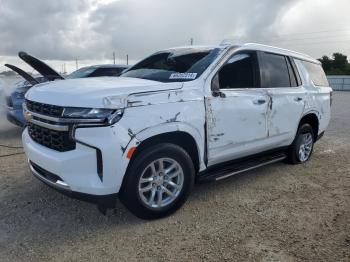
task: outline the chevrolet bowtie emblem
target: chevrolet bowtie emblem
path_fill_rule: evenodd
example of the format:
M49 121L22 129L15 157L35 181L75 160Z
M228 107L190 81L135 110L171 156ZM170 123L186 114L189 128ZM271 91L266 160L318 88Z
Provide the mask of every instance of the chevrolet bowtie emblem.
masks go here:
M24 112L24 117L27 122L30 122L32 118L32 115L30 113L30 111L29 113L26 109Z

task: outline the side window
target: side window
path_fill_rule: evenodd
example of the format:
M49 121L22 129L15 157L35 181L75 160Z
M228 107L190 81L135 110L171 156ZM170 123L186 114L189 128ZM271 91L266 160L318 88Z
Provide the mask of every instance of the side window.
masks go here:
M219 79L219 85L220 89L248 88L252 88L257 87L257 70L256 61L257 61L255 52L249 52L245 53L234 54L219 71L217 75Z
M119 76L122 70L118 68L98 68L92 73L91 74L89 77L93 77L110 76Z
M287 58L288 73L289 71L290 85L292 87L296 87L298 86L297 81L297 79L292 67L290 61L290 60L287 56L286 60Z
M314 63L305 61L302 61L302 62L309 74L311 79L316 86L329 86L329 84L326 76L321 65L319 64Z
M263 72L265 73L266 81L265 85L269 88L284 87L291 87L290 73L289 73L291 69L286 57L282 55L275 54L269 53L263 53L263 61L264 59ZM296 81L295 78L294 81Z
M302 85L302 81L299 70L298 69L295 63L294 58L290 57L289 56L289 60L292 67L295 78L296 78L297 86L301 86Z

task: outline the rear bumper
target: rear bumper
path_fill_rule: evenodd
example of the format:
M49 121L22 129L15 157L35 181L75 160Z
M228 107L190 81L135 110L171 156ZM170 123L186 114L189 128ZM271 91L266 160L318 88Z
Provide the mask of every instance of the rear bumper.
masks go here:
M28 164L33 175L35 177L42 182L59 192L69 197L83 201L96 204L108 208L115 208L116 199L118 195L117 193L113 194L103 195L95 195L72 191L68 184L67 184L54 174L50 173L49 171L45 170L34 163L28 160Z

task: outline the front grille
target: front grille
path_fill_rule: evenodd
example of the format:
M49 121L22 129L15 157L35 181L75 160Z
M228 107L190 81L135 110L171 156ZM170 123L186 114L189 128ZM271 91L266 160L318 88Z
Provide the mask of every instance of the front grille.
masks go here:
M76 144L74 140L71 139L69 135L69 131L57 131L49 129L36 125L32 123L28 123L28 131L31 138L36 142L42 145L55 150L57 151L64 152L68 151L73 150L76 148Z
M37 102L29 101L31 100L26 100L26 106L29 111L45 115L53 117L61 117L64 109L63 107L52 105Z

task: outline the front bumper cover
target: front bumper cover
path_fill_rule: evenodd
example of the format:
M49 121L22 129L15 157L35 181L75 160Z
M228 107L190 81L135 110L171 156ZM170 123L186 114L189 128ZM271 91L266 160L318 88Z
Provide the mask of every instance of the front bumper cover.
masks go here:
M103 195L94 195L78 192L72 191L68 184L63 181L56 175L44 169L32 162L28 161L29 166L32 173L36 178L50 187L63 194L69 197L87 202L96 204L105 208L115 208L116 200L118 195L117 193L113 194Z

